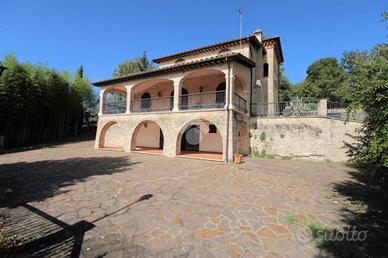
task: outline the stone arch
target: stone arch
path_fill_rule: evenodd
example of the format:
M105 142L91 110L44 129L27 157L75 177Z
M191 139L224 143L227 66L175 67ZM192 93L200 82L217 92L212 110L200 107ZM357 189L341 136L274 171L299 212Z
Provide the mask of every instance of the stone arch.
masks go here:
M131 151L139 151L143 150L147 151L158 150L164 150L164 143L165 133L160 125L156 122L152 120L144 120L137 125L133 131L131 136L130 147Z
M189 72L181 79L180 87L187 89L190 94L199 92L201 87L204 92L214 92L220 83L225 82L225 74L222 70L214 68L204 68L206 69L201 69Z
M114 86L112 87L108 87L104 89L102 99L100 100L102 103L103 108L102 112L105 114L125 113L126 109L126 100L128 96L126 87L122 86Z
M250 142L248 127L244 124L240 124L239 128L237 132L237 150L240 154L249 155L250 153L250 145L249 140Z
M234 85L234 92L238 94L239 96L243 98L247 101L249 96L249 88L247 83L243 76L237 74L233 77L235 78Z
M199 119L194 119L187 122L180 129L176 138L176 144L175 146L177 155L183 154L184 151L199 152L203 152L216 153L220 154L220 157L223 157L223 145L224 147L223 137L222 133L220 129L221 127L211 121L207 119L197 118ZM185 149L182 144L185 140L191 147L196 146L192 149ZM189 137L195 137L193 138L186 138L189 130L192 130ZM216 131L210 131L216 129ZM197 145L197 140L199 140Z
M101 148L123 148L124 139L123 136L122 131L120 128L120 124L116 121L108 121L102 128L100 132L99 138L99 142L98 147Z

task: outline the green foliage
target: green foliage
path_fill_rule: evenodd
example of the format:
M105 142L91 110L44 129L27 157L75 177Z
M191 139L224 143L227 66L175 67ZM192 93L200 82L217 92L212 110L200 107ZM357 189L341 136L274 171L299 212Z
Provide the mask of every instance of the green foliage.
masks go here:
M361 136L357 138L358 142L349 146L349 154L359 167L372 174L375 186L388 191L388 100L388 44L381 44L374 47L370 53L364 52L354 52L346 53L346 66L349 71L349 82L353 90L352 98L353 98L353 108L362 107L368 114L361 132Z
M9 55L1 62L8 68L0 78L0 135L4 136L4 141L5 147L13 147L46 142L59 139L67 135L76 134L82 123L84 116L84 108L94 102L94 98L91 86L88 80L80 77L79 74L73 78L69 73L60 73L41 65L32 65L28 63L19 63L14 56Z
M273 155L266 152L267 151L263 149L261 152L258 150L254 148L251 150L251 154L253 157L264 158L273 159L274 157Z
M113 73L113 78L116 78L124 76L131 74L145 71L150 70L154 68L154 66L147 56L145 51L142 56L136 57L136 58L132 60L128 60L121 63L115 69Z
M284 74L284 69L282 66L280 69L279 92L279 102L288 101L289 101L295 98L299 95L300 95L299 90L300 92L300 87L297 85L293 85L289 80Z
M76 73L76 77L83 78L83 66L82 65L77 69Z
M307 75L304 81L301 86L301 95L303 98L312 99L328 98L330 99L339 101L348 99L347 95L348 91L347 92L346 76L345 72L338 62L336 58L322 58L309 66L307 70Z
M263 131L260 135L260 141L263 142L266 140L266 133Z

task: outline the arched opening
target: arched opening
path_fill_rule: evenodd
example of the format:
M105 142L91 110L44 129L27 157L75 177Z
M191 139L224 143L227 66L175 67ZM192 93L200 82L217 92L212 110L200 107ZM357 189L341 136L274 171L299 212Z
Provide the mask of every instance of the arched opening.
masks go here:
M233 103L235 107L236 108L240 111L246 113L247 111L247 102L249 95L249 91L248 86L243 77L237 74L235 77L234 86Z
M216 89L216 105L219 107L223 107L225 104L225 98L226 88L226 84L227 83L223 82L219 84Z
M263 68L263 75L264 77L268 77L269 73L269 67L268 63L264 63Z
M181 99L180 108L183 109L187 109L188 101L188 91L184 88L182 88L181 93ZM170 95L172 98L170 100L170 104L171 110L173 109L174 101L173 97L174 95L174 90L173 90Z
M178 135L176 145L176 152L178 157L184 157L205 159L216 160L223 160L223 145L221 133L219 129L215 124L203 119L190 121L183 127Z
M173 96L169 95L174 88L173 85L173 81L166 79L149 79L141 82L133 86L131 90L131 95L132 99L131 104L131 112L145 112L166 111L171 110L172 106L170 104L172 100L173 103Z
M238 153L245 155L249 155L250 153L249 134L245 125L240 125L238 132L237 143L237 149Z
M186 89L191 94L187 94L182 90L180 105L180 109L205 109L218 108L222 108L225 106L217 103L217 88L221 83L225 83L225 74L219 70L213 69L201 69L187 74L182 80L182 87Z
M125 87L119 86L115 86L117 87L112 87L105 89L103 97L102 101L103 105L103 114L113 114L124 113L126 112L127 98L127 92Z
M113 121L106 123L105 125L102 129L100 133L99 140L99 148L106 148L118 150L122 150L123 146L124 136L120 126L117 122Z
M135 152L139 152L153 154L163 154L164 142L164 135L160 127L156 122L152 121L144 121L138 125L134 131L132 136L131 147L131 151Z
M141 99L141 108L143 112L147 111L149 108L150 110L151 104L150 100L151 96L148 92L146 92L142 94Z

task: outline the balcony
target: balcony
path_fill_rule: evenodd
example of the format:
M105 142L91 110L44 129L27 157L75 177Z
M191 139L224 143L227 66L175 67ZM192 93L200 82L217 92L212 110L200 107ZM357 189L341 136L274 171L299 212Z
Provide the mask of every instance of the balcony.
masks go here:
M106 114L118 114L125 113L126 111L126 101L122 101L116 100L115 101L111 101L106 103L104 103L103 108L103 113Z
M225 91L213 91L215 92L196 93L192 94L188 94L180 96L180 103L179 108L182 110L187 110L210 109L217 109L224 108L225 104Z
M131 103L131 112L154 112L165 111L169 111L173 109L173 97L159 97L157 98L147 98L139 100L133 100Z

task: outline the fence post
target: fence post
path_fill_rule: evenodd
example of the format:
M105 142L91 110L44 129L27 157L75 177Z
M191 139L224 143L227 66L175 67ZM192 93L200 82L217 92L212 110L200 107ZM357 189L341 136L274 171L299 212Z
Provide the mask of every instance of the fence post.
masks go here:
M320 99L318 105L318 116L325 117L327 117L327 99Z

